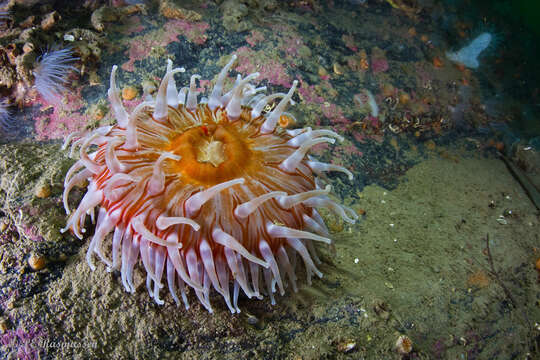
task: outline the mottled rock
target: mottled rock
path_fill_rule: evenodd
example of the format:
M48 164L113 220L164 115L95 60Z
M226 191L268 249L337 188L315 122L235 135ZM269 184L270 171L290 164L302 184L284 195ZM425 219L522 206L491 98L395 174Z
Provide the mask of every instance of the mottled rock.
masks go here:
M226 0L221 6L221 10L223 14L223 26L227 29L233 31L239 32L247 30L251 27L251 23L244 19L248 14L249 11L247 6L234 0Z
M198 21L202 19L201 15L195 11L182 8L177 5L173 2L168 0L162 0L159 6L159 10L162 15L167 18L176 19L181 19L191 21Z
M53 11L45 16L41 22L41 26L42 30L47 31L51 29L61 18L61 17L57 11Z

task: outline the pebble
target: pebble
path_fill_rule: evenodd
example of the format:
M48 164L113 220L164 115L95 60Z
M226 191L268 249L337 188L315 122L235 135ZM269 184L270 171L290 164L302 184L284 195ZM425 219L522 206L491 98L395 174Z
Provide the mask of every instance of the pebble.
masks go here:
M46 258L43 256L34 253L32 254L31 254L28 260L28 263L31 268L36 271L42 270L46 265Z
M396 349L397 350L399 354L404 355L408 354L412 351L413 345L412 341L409 337L405 335L402 335L398 337L398 338L395 345Z
M338 343L337 348L338 351L342 353L348 353L352 351L356 348L356 342L355 342L351 340L348 340Z
M327 70L324 67L320 66L319 65L318 71L318 75L322 77L325 76L329 75L328 74Z
M338 75L342 75L344 73L344 69L340 64L336 63L333 64L333 69L334 73Z
M9 326L8 327L8 322L5 318L1 318L0 321L0 333L4 333L8 330Z
M30 52L34 50L35 47L34 47L33 43L29 42L26 42L23 46L23 51L25 54Z
M149 80L145 80L142 82L143 94L145 95L149 94L153 94L157 89L156 85L151 81Z
M259 321L258 318L252 315L248 315L247 320L248 324L253 325L257 325Z
M46 198L50 196L51 194L51 189L49 185L47 184L40 184L36 187L35 192L35 196L39 198Z
M45 16L41 23L41 28L45 31L47 31L51 29L57 22L57 21L61 20L61 16L59 15L57 11L53 11Z
M131 100L135 98L137 96L138 92L136 88L132 86L127 86L122 89L122 98L125 100Z

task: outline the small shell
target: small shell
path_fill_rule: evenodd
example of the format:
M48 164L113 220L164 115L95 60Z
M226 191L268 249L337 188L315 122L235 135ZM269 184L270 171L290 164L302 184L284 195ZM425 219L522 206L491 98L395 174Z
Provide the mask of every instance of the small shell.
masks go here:
M398 337L398 338L395 345L396 349L399 354L404 355L408 354L412 351L413 345L412 341L409 337L405 335L402 335Z
M348 353L352 351L356 348L356 342L352 340L341 341L337 346L337 350L342 353Z
M36 271L42 270L46 265L47 262L45 257L34 253L28 258L28 263L31 268Z

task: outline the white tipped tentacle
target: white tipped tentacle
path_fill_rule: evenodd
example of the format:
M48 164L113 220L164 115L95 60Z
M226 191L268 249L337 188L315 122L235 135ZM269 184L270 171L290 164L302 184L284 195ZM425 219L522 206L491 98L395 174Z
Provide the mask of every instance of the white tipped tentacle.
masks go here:
M169 247L173 247L180 248L182 247L182 243L178 242L174 242L172 243L166 240L160 238L154 234L145 226L142 217L135 217L131 222L132 227L137 233L141 235L147 240L156 244Z
M221 101L223 105L223 106L227 106L232 96L234 91L242 79L241 74L237 74L237 76L233 85L231 89L226 93L222 96Z
M304 261L306 268L307 272L313 271L321 279L323 276L322 272L319 271L315 265L307 249L304 245L299 239L295 238L287 238L287 243L294 249L298 252ZM309 275L308 276L308 282L311 283Z
M168 159L179 161L181 157L172 153L165 152L161 154L153 166L153 173L148 185L148 190L151 195L158 194L164 190L165 178L165 173L163 169L163 162Z
M109 201L116 201L119 192L121 195L124 191L123 189L128 185L132 184L138 180L134 177L125 173L117 173L110 177L107 183L103 189L105 195Z
M294 271L294 269L290 261L286 251L284 247L280 246L277 251L277 256L280 266L280 268L286 272L289 278L293 291L293 292L297 292L298 290L296 282L296 275Z
M174 74L185 71L185 68L176 68L170 71L168 71L162 80L156 96L154 112L153 113L154 118L159 121L163 121L166 117L168 113L167 94L168 84L171 80L174 81Z
M254 294L249 287L241 258L237 257L235 251L228 247L224 247L224 252L227 263L232 274L235 280L240 286L248 297L251 298ZM238 308L235 306L237 309L238 312Z
M61 148L62 151L65 151L74 138L82 135L82 132L73 132L69 134L64 141L64 142Z
M259 242L259 250L263 258L270 266L271 275L272 275L277 283L279 288L279 292L282 296L285 294L285 290L283 286L283 281L279 272L279 268L271 248L265 240L261 239ZM273 299L271 288L269 285L270 290L268 295ZM268 274L268 269L265 269L263 273ZM267 278L267 286L268 284L268 280Z
M256 103L252 109L251 115L252 119L254 119L260 116L265 107L270 101L280 97L284 97L288 95L284 93L276 93L266 96L265 96Z
M285 109L286 105L291 101L293 94L297 86L298 82L297 80L294 80L292 86L287 94L280 102L271 113L270 113L261 127L261 134L267 134L273 132L280 117Z
M152 103L147 101L143 101L142 103L138 104L132 112L129 117L129 121L126 130L126 137L125 148L128 150L134 150L138 148L137 129L136 121L139 115L141 114L145 107L152 105Z
M215 228L212 233L212 237L216 243L218 243L223 246L231 249L239 254L251 262L255 263L268 269L269 264L253 255L243 246L235 238L218 228Z
M65 175L64 186L70 181L71 177L75 175L80 169L84 168L84 165L82 161L78 160L73 164Z
M329 198L325 196L320 196L322 197L317 197L311 198L303 202L304 205L311 207L324 207L329 209L334 212L341 217L347 222L353 225L358 218L358 216L355 211L343 205L338 204Z
M287 130L285 130L288 135L292 137L295 137L303 133L309 132L313 131L311 127L305 127L307 128L302 128Z
M312 146L322 143L327 142L332 144L335 143L335 139L326 137L321 137L319 138L311 139L306 141L297 149L286 159L279 165L280 169L287 172L294 172L297 167L302 160L310 149Z
M120 91L116 85L116 81L115 76L116 78L117 65L114 65L111 72L110 79L110 87L108 90L108 95L111 106L115 117L120 127L125 128L128 122L128 114L124 107L120 98Z
M252 99L256 97L257 93L261 92L265 92L267 90L267 86L257 87L257 89L254 85L249 84L245 87L243 97L241 103L241 105L245 106L249 106L249 103L250 105Z
M231 313L236 313L236 308L233 307L231 303L229 284L229 272L222 256L218 256L215 261L217 273L221 287L224 290L223 297Z
M213 256L213 252L207 240L203 238L200 244L199 249L199 253L205 270L208 277L209 277L212 284L217 291L225 297L226 296L225 291L221 286L216 272L216 268Z
M184 105L185 103L186 97L188 90L188 88L186 87L182 87L180 91L178 93L178 103Z
M241 204L236 207L234 211L234 215L240 218L246 218L251 214L261 205L265 202L271 199L278 197L282 197L287 196L287 193L279 191L275 191L273 192L267 193L260 196L247 202Z
M166 94L167 104L175 109L178 105L178 92L176 87L176 83L173 78L173 79L169 80L167 86L167 90ZM172 71L172 66L173 64L171 59L167 59L167 73Z
M293 195L279 197L278 202L280 206L286 209L289 209L294 206L310 198L322 195L327 195L331 190L331 185L327 185L324 190L321 189L308 191Z
M193 195L185 201L185 206L188 216L190 217L197 213L204 204L222 191L232 186L239 184L243 184L246 180L243 178L238 178L229 181L218 184L203 191L201 191Z
M66 224L66 226L60 230L62 234L71 228L76 236L80 239L83 237L81 232L84 232L84 229L81 229L82 223L83 225L86 217L86 214L90 212L103 201L103 191L97 189L97 186L95 182L91 181L88 187L87 193L84 196L74 213L72 213Z
M348 177L349 181L352 181L354 177L351 171L341 166L336 165L332 164L315 161L307 161L308 166L319 176L324 172L332 171L336 171L345 173Z
M329 234L325 227L323 227L316 221L312 218L305 214L304 213L302 217L306 226L311 230L315 232L316 232L322 236L327 237L329 236Z
M320 138L318 137L324 136L331 137L336 139L341 142L345 139L338 134L331 130L325 129L313 130L309 129L309 130L298 135L294 137L287 142L287 145L295 147L301 146L305 142L311 139Z
M196 290L196 294L199 300L204 307L211 313L213 313L213 310L206 296L208 289L204 284L204 268L200 267L199 261L194 249L190 248L185 255L187 266L192 283L196 283L201 290ZM200 270L202 270L202 275Z
M123 172L125 170L125 166L120 162L116 154L115 148L124 142L121 138L115 138L107 143L106 148L105 157L105 161L109 170L114 174Z
M186 270L185 264L183 258L180 254L177 246L168 246L167 249L168 255L175 269L183 281L191 287L196 290L201 291L203 290L200 284L198 284L192 281ZM175 234L168 239L170 243L174 243L175 237L177 241Z
M199 93L197 90L196 83L196 79L200 79L201 75L195 74L191 76L190 81L190 85L189 90L187 95L186 108L189 110L194 110L197 106L197 96Z
M86 254L86 260L91 270L95 271L96 268L92 261L92 254L96 253L105 264L110 268L113 264L102 254L101 247L101 243L107 235L114 229L118 222L121 212L119 211L114 211L109 215L104 208L100 208L95 232L93 236Z
M274 238L293 238L308 239L312 240L319 241L329 244L331 243L331 239L309 232L278 225L268 222L266 226L266 229L269 235Z
M176 273L173 265L170 259L168 257L167 259L166 266L167 282L170 294L178 307L180 305L180 301L176 293Z
M237 55L232 55L231 60L223 68L219 74L215 85L209 98L208 103L209 108L213 111L218 107L223 106L221 98L223 89L224 82L227 76L228 72L237 58Z
M94 174L100 173L102 169L102 166L98 164L92 159L89 156L87 152L88 147L93 144L93 141L101 135L95 133L87 139L80 147L80 160L88 170L89 170Z
M163 286L161 283L161 279L163 272L167 255L164 247L158 247L154 249L154 266L157 282L154 282L153 297L155 301L158 305L164 305L164 300L159 298L159 291Z
M66 176L66 182L64 183L63 200L63 204L67 215L69 215L71 212L69 208L68 201L69 194L72 188L76 185L80 183L92 175L92 173L87 169L85 169L75 175L68 180L68 177Z
M118 255L120 250L121 243L125 233L123 226L119 225L117 225L114 231L112 243L112 262L111 266L107 268L107 272L111 272L114 270L118 269L119 265L119 259Z
M153 250L151 250L151 244L150 246L151 241L145 236L140 234L140 254L142 262L147 274L147 279L146 283L150 296L153 297L153 295L150 286L150 280L152 280L161 287L163 286L158 279L155 272L154 266Z
M199 231L200 227L200 225L192 219L184 217L169 217L162 215L161 215L157 218L156 222L156 226L161 230L164 230L169 227L173 225L183 224L188 225L192 227L194 231Z
M226 107L227 117L232 120L236 120L240 115L242 110L241 106L241 102L243 97L243 90L247 83L252 80L258 77L260 74L257 72L249 75L244 78L234 89L231 100L229 102Z

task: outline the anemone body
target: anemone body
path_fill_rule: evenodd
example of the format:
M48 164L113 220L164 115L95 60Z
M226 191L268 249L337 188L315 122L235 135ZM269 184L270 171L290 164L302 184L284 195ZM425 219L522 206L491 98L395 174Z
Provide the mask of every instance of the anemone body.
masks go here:
M332 143L343 138L330 130L297 129L288 131L275 126L292 98L297 81L287 93L264 95L264 87L257 88L250 83L258 74L237 78L232 88L223 95L223 88L227 74L236 57L234 56L219 75L209 98L199 100L196 85L197 75L193 75L189 86L178 91L174 79L174 73L183 72L183 68L172 69L171 60L155 98L145 100L129 114L122 105L115 79L116 65L112 70L109 97L118 124L71 136L65 145L74 140L72 151L79 147L80 158L67 173L65 181L64 204L69 217L64 231L70 230L82 239L86 214L94 215L94 209L99 208L95 230L87 254L87 262L93 270L93 256L97 255L111 270L120 269L123 284L127 292L134 292L133 271L139 258L147 273L146 282L149 295L161 305L160 291L164 277L172 297L179 304L178 288L187 309L186 287L191 287L204 307L211 313L210 288L222 296L231 312L239 312L237 301L240 289L249 297L261 298L265 292L275 304L274 293L278 290L283 296L286 286L297 290L296 271L297 257L303 260L309 283L312 275L323 276L316 266L319 262L312 242L330 243L328 231L315 207L327 207L351 223L357 218L353 211L336 203L328 197L330 186L321 189L316 175L326 171L342 171L352 179L352 174L345 168L308 159L309 148L320 143ZM68 195L73 186L89 179L87 192L74 212L69 209ZM272 112L264 113L265 106L277 98L282 98Z

